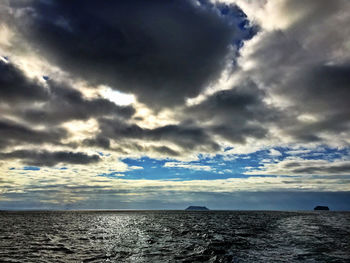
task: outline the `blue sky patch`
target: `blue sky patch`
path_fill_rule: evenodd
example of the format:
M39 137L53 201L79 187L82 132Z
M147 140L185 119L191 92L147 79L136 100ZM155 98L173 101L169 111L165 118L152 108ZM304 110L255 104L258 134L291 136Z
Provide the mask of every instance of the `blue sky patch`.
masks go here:
M30 171L40 171L41 168L36 166L25 166L24 165L23 170Z

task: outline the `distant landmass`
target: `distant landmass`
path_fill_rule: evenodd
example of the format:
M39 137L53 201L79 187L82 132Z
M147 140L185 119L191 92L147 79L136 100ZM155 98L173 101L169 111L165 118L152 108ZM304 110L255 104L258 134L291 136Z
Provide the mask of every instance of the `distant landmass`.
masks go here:
M328 206L317 206L313 209L316 211L318 210L322 210L326 211L330 210Z
M209 209L207 207L203 206L190 206L184 210L193 211L208 211Z

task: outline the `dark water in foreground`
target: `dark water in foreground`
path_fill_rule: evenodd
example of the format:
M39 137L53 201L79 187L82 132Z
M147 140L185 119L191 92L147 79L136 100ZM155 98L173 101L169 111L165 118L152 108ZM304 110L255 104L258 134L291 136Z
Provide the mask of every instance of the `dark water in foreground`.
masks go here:
M103 211L68 211L66 212L0 212L0 262L350 262L350 213L332 212L256 212L252 211L242 212L224 212L144 211L131 212Z

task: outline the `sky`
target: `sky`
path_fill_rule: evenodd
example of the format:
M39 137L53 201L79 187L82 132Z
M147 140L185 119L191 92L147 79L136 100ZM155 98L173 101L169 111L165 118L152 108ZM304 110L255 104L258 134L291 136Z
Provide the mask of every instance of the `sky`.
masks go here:
M332 210L350 210L350 1L344 0L140 0L101 1L97 0L0 0L0 209L183 209L190 205L203 205L211 209L270 210L309 210L318 205L327 205Z

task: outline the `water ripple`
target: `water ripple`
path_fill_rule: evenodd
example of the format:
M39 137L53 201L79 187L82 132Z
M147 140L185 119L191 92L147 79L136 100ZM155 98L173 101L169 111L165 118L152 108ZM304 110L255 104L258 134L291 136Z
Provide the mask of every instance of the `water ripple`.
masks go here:
M350 213L332 212L268 212L220 211L198 212L176 211L143 211L131 212L109 211L75 211L55 212L0 212L0 262L7 262L350 262Z

